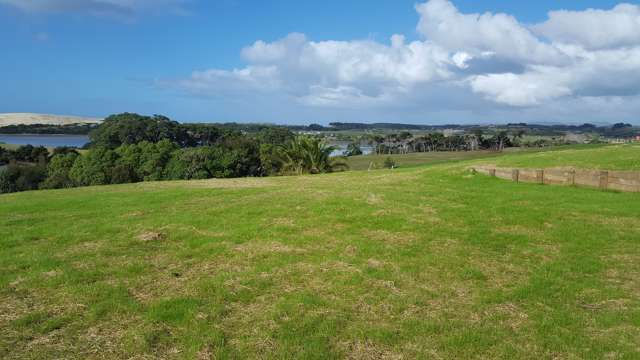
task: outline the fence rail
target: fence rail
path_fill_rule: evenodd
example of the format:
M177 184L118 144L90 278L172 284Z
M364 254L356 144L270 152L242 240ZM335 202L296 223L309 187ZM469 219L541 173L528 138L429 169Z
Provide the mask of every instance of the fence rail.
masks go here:
M585 170L584 169L562 168L533 169L519 168L505 168L486 165L487 166L478 166L471 168L476 172L499 178L511 180L517 182L559 185L580 186L592 187L627 192L640 192L640 171Z

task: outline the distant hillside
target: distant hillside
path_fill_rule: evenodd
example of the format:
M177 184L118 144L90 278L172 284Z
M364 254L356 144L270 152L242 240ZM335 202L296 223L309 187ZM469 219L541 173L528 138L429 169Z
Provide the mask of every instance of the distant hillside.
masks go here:
M30 125L34 124L53 125L87 124L93 124L101 122L103 119L71 116L65 116L44 114L22 113L5 113L0 115L0 127L12 125Z

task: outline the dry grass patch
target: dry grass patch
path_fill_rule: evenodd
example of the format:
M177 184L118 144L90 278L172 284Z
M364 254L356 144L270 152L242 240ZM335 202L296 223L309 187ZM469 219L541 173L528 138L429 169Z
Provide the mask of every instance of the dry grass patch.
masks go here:
M281 218L266 219L265 221L267 226L276 226L291 227L295 227L295 223L294 219L290 218L280 217Z
M338 343L338 347L345 356L346 359L353 360L399 360L405 358L400 354L396 353L389 348L381 344L378 344L370 340L355 340L353 341L343 341Z
M233 250L242 254L250 259L266 255L283 254L297 254L302 255L308 253L308 250L304 248L290 246L274 241L267 242L257 241L252 241L235 246Z
M148 242L164 240L167 236L163 233L155 231L145 231L137 236L137 239L143 242Z
M417 236L413 233L399 232L395 232L384 230L363 230L363 236L370 240L382 242L390 246L402 246L411 244L417 240Z
M539 228L530 227L522 225L512 225L508 226L498 226L492 231L496 234L514 235L519 236L524 236L536 239L539 239L545 236L545 232Z
M370 205L377 205L383 203L383 198L381 195L373 194L375 193L370 193L367 195L366 202Z
M605 277L608 283L618 288L622 289L632 298L637 302L640 300L640 254L618 254L604 257L605 264L607 262L608 268L605 272Z

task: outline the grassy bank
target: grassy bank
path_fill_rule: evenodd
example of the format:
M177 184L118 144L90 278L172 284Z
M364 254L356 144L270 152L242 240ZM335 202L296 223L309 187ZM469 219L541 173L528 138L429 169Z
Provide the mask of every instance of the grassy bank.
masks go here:
M568 145L566 146L560 146L541 148L508 148L501 152L488 150L472 151L434 152L401 154L381 155L372 154L368 155L348 157L347 162L351 170L357 170L378 169L382 168L384 163L387 158L392 158L398 167L412 167L424 165L432 165L479 159L495 159L505 164L520 161L531 162L532 156L524 157L521 155L525 154L554 153L542 158L547 159L547 163L561 163L564 157L563 153L555 153L559 151L564 151L571 153L586 154L579 151L584 150L588 152L592 150L607 147L603 145ZM622 166L632 164L634 160L630 160L628 157L618 161ZM606 150L600 157L605 159L609 154ZM584 156L580 155L573 158L584 159ZM614 153L611 155L618 155Z
M565 149L555 149L551 151L537 152L524 155L522 154L508 154L490 161L495 165L509 167L519 167L542 168L562 166L567 166L586 169L632 170L640 170L640 144L625 144L623 145L612 145L578 146Z
M398 167L411 167L430 164L431 165L449 162L476 159L491 158L502 155L494 151L471 151L465 152L461 151L459 152L434 152L416 153L402 154L380 155L368 155L348 157L347 161L350 170L366 170L370 168L374 169L378 169L382 168L386 159L391 157Z
M640 352L640 194L613 193L586 189L519 184L464 172L464 163L314 176L152 183L0 195L0 358L118 358L141 357L178 358L531 358L636 358ZM521 155L505 155L505 161L517 162ZM590 151L579 154L590 160L597 156Z

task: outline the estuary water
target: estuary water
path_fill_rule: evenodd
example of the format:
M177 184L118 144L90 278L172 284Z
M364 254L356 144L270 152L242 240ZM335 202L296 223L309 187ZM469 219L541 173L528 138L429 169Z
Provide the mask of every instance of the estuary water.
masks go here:
M27 145L51 147L59 147L63 146L74 147L81 147L90 141L87 135L54 135L26 134L10 135L0 134L0 143L4 143L14 145Z

